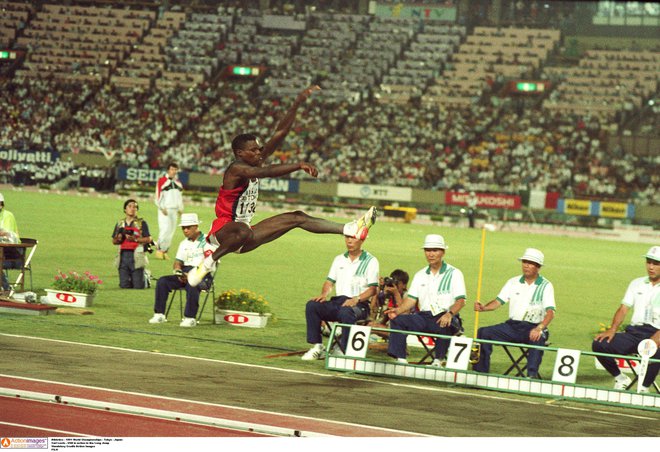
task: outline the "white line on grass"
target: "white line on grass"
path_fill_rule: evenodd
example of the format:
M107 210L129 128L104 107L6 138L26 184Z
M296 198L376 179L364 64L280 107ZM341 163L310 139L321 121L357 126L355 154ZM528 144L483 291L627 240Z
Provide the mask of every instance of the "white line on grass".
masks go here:
M340 376L314 372L289 369L253 364L241 363L214 359L171 354L158 352L130 349L118 347L61 340L20 335L0 333L1 336L38 340L75 345L94 347L136 353L142 353L181 359L186 359L264 369L282 372L316 376L328 378L342 378L346 379L392 386L426 391L447 393L486 399L496 400L533 405L551 406L557 408L598 413L631 418L649 420L657 419L652 417L587 408L549 404L545 401L541 402L515 399L492 395L474 393L446 388L430 387L406 383L388 382L367 377L355 377L344 374ZM97 389L144 396L145 394L117 391L101 388L94 388ZM272 414L283 414L281 413L241 408L247 410ZM214 406L223 406L229 408L237 408L231 406L208 404ZM316 419L302 416L292 416L307 419ZM43 380L25 378L29 380L39 381ZM173 401L182 399L169 399ZM81 385L80 387L90 387Z

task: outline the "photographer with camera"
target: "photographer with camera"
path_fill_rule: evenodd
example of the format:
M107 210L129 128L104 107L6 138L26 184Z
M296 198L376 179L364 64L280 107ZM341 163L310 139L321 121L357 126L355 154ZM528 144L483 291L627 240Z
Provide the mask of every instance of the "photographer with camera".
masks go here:
M144 289L147 285L145 278L145 268L148 262L145 252L151 252L151 246L152 240L147 222L143 219L137 216L139 208L137 201L129 198L124 204L125 217L117 222L112 233L112 243L118 246L118 254L115 260L115 264L119 272L120 288Z
M431 234L426 236L423 246L424 254L429 265L421 269L415 274L406 298L399 306L385 311L390 320L390 328L396 330L431 333L448 336L458 335L462 330L462 321L458 312L465 306L466 291L463 273L457 268L444 261L445 252L448 247L441 235ZM407 334L392 332L389 339L388 354L401 362L406 362L406 346ZM435 344L435 357L432 366L442 367L442 361L446 359L450 343L450 339L436 339ZM416 305L420 311L407 315L401 315L408 313Z
M395 308L402 304L409 280L408 273L400 269L396 269L390 273L390 277L380 278L378 293L371 299L371 308L372 318L368 326L383 328L388 328L389 318L385 313L386 310ZM388 337L388 332L374 331L374 333L382 337Z
M186 301L184 316L179 325L183 327L193 327L197 325L196 319L199 307L200 290L208 289L212 285L213 272L206 275L203 281L197 286L193 287L188 284L187 277L187 272L200 263L204 258L204 248L206 237L199 229L200 222L196 213L186 213L181 216L180 226L186 239L179 244L173 266L173 275L161 276L156 283L155 295L154 314L148 323L155 324L167 322L165 315L166 306L169 295L173 290L185 288L186 294Z

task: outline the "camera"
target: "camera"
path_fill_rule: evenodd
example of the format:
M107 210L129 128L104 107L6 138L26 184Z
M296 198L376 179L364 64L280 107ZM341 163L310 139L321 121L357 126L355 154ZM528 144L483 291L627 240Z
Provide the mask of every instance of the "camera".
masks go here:
M385 277L384 280L384 286L392 287L396 285L398 282L395 278L387 277Z

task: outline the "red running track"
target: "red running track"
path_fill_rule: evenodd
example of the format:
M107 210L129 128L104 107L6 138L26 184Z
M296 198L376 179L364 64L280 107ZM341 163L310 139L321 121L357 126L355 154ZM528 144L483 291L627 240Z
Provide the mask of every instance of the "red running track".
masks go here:
M123 437L235 437L286 436L349 436L353 437L418 436L407 432L330 421L186 400L139 394L0 375L0 435L4 437L23 437L42 436L59 437L82 436Z

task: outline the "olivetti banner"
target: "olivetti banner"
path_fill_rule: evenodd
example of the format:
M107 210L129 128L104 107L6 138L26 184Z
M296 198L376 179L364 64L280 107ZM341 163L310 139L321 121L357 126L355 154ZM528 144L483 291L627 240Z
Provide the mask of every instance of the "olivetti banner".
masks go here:
M40 151L28 150L14 150L0 149L0 161L6 161L18 163L33 163L37 164L42 163L51 164L57 162L60 158L60 153L53 150Z

